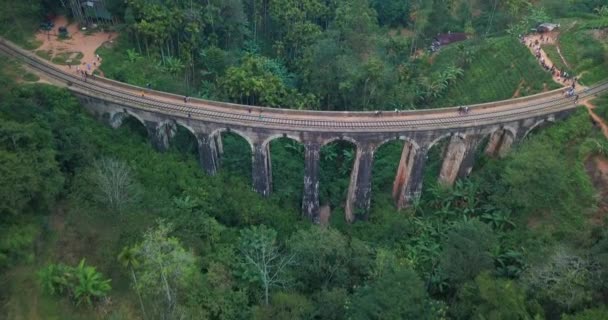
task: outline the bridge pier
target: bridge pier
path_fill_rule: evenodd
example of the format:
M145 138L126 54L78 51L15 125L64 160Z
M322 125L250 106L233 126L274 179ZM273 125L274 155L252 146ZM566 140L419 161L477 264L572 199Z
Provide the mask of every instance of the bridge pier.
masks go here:
M197 138L198 142L198 146L199 160L201 166L206 173L211 176L216 174L220 167L220 158L218 148L215 137L210 134L199 134Z
M305 157L304 182L302 206L303 215L307 217L315 223L319 223L319 178L320 152L321 146L316 143L305 143Z
M392 195L396 206L399 210L406 206L406 195L405 195L407 187L410 182L417 152L418 151L412 142L406 142L403 147L403 149L393 185Z
M465 177L469 175L472 169L475 158L475 150L479 141L478 137L472 136L463 137L458 135L453 135L451 138L445 154L439 177L439 183L448 186L452 186L457 178Z
M145 125L152 144L155 149L160 152L165 152L169 149L170 145L170 139L174 137L177 131L177 125L172 121L157 123L159 122L145 121Z
M503 129L499 129L492 133L489 141L485 151L485 154L491 157L496 157L503 158L509 152L512 145L514 141L514 138L511 133L507 130Z
M419 148L414 150L413 154L411 157L409 173L409 177L403 187L399 195L399 201L396 206L400 209L406 207L421 196L423 184L423 177L427 159L428 149L424 147Z
M256 142L254 145L253 166L252 170L253 182L253 187L255 191L265 197L269 196L272 190L272 176L271 161L269 149L269 144L264 145L260 142Z
M351 175L345 208L345 218L347 222L353 222L358 214L363 217L367 217L370 208L372 188L372 172L373 164L374 146L370 144L366 144L357 148L356 154Z

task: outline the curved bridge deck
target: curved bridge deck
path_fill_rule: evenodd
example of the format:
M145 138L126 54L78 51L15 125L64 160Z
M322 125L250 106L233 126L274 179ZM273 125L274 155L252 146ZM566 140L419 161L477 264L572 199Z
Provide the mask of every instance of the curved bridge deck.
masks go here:
M272 174L269 145L274 138L287 137L303 143L305 147L304 191L302 204L303 212L314 221L318 221L319 203L319 160L321 147L329 142L341 139L351 141L357 147L346 204L346 220L353 221L355 208L366 213L370 206L372 165L375 151L387 141L398 139L406 140L393 187L393 197L398 208L402 208L414 198L419 196L422 188L422 178L428 151L442 139L449 139L439 179L444 184L452 184L457 178L467 176L472 168L476 149L486 141L485 153L491 156L504 156L513 143L520 141L532 130L542 124L566 117L577 106L573 98L564 97L562 89L520 98L468 106L470 111L467 115L460 115L456 108L448 108L393 112L322 112L257 107L196 99L184 104L183 96L142 88L100 77L92 77L86 82L74 73L68 73L7 41L0 38L0 52L22 61L25 65L49 78L54 83L65 86L94 114L106 116L112 126L119 126L127 115L135 117L146 127L155 147L165 151L178 125L187 128L198 140L201 166L210 174L214 174L220 166L222 153L221 132L231 131L244 137L252 148L253 188L265 197L272 192ZM582 100L608 91L608 81L588 88L578 86L577 95Z

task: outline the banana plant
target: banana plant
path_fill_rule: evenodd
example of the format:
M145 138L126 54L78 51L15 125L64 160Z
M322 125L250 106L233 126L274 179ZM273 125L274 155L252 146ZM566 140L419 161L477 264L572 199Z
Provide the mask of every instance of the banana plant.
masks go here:
M73 291L73 295L77 305L84 303L91 306L94 300L104 297L111 290L110 281L109 279L104 279L102 274L96 271L94 267L85 265L85 259L82 259L76 268L74 268L74 274L77 280Z

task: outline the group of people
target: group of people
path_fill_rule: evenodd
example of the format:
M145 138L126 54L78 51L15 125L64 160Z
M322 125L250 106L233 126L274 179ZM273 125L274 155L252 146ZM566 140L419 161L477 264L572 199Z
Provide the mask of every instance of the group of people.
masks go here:
M465 115L469 113L469 107L467 106L459 106L458 109L458 114L461 115Z
M576 78L575 78L572 83L573 84L566 89L565 89L564 93L566 96L567 97L574 97L574 103L577 103L579 99L579 93L578 95L575 91L576 85Z
M545 58L542 57L541 50L541 43L549 41L549 36L540 35L540 42L538 39L533 42L531 40L528 44L529 48L533 48L535 56L538 60L542 67L547 71L560 80L565 83L570 80L572 80L572 76L567 72L563 70L559 70L555 65L550 65L546 63ZM522 43L525 43L523 39L522 38Z
M84 82L87 82L87 80L89 76L94 77L94 73L92 71L91 63L86 63L82 70L79 64L76 68L76 73L80 76L81 76ZM97 55L96 53L96 59L97 60L93 61L93 66L97 66L98 61L100 64L101 60L101 58L98 53ZM71 69L72 66L71 63L68 63L68 69Z

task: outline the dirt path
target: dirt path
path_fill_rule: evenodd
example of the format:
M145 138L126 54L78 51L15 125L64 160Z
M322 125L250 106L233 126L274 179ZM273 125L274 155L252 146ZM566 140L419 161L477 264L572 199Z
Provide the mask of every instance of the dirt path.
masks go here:
M580 103L582 104L587 108L588 112L595 123L600 126L602 132L607 139L608 139L608 124L600 117L594 112L594 110L596 106L591 103L591 102L587 100Z
M559 33L557 32L552 32L550 33L530 35L524 38L524 43L530 50L532 54L535 54L535 49L539 47L534 44L538 41L539 44L556 44ZM591 99L582 100L578 103L585 105L593 121L599 125L604 135L608 139L608 126L604 120L596 114L593 110L596 107L589 101ZM548 66L552 66L553 63L541 47L540 49L541 59L539 59L539 64L542 58ZM568 81L561 81L563 80L554 74L553 75L553 80L557 83L564 85ZM570 68L568 63L561 53L558 45L557 50L565 65Z
M543 60L547 66L554 66L554 64L543 49L540 46L544 44L556 44L559 33L555 31L541 34L531 34L525 37L524 38L524 45L526 45L532 54L536 56L536 50L538 49L540 53L540 58L536 60L541 64ZM567 85L567 80L561 78L555 73L551 75L555 82L561 85ZM567 65L566 61L563 62ZM558 71L560 69L555 69Z
M64 53L72 53L70 56L71 59L75 58L78 52L83 54L80 65L81 69L86 68L88 63L91 68L91 72L97 69L102 62L102 58L98 62L95 52L104 42L109 41L116 38L117 34L112 32L97 32L90 34L86 34L87 31L79 30L77 24L72 24L68 25L67 19L63 16L58 16L52 21L55 25L48 35L46 31L39 31L36 35L36 39L43 44L34 51L43 51L52 52L50 57L55 57L59 54ZM70 39L61 40L58 36L58 27L67 26ZM65 70L70 70L69 66L61 65L56 65ZM71 70L76 71L73 65Z

